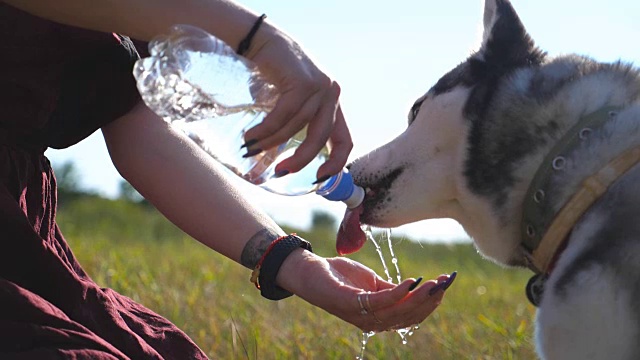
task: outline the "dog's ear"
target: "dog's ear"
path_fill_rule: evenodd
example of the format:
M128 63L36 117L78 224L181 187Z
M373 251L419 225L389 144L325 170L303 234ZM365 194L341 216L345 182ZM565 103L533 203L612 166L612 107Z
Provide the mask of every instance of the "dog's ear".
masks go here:
M483 22L484 28L483 45L485 41L486 43L486 39L489 34L495 18L497 5L496 2L498 0L487 0L485 1Z
M484 29L482 45L480 49L476 54L478 58L489 64L505 69L522 66L532 65L540 63L544 57L544 53L536 47L530 36L527 32L511 4L508 0L485 0L483 23L484 23Z

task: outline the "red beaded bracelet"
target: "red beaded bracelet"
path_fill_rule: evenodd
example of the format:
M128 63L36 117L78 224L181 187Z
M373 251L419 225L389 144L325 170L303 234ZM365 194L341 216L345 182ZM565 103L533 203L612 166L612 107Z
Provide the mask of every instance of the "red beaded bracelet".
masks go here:
M268 247L258 262L251 274L250 281L255 285L257 289L260 289L260 285L258 279L260 274L260 270L264 261L264 260L269 253L278 242L290 236L291 235L283 235L274 240Z
M294 233L286 236L282 236L273 241L269 246L259 261L252 273L251 280L260 291L262 296L271 300L281 300L294 294L280 287L276 283L276 278L285 259L296 249L301 248L312 251L311 244Z

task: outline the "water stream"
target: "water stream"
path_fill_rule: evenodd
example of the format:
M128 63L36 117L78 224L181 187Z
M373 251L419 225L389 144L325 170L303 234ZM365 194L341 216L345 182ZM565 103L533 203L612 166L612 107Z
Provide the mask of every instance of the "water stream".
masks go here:
M387 244L389 254L391 258L391 262L394 266L396 280L398 285L402 280L397 257L393 251L393 247L391 233L391 229L384 229L381 236L381 241L376 240L373 233L373 229L369 225L364 225L363 228L368 240L373 243L381 261L388 282L394 283L394 282L386 262L382 247L380 245L385 239ZM371 332L362 332L361 349L360 354L355 358L358 360L365 360L364 355L368 341L372 337L377 333L371 330ZM402 344L406 345L408 342L408 338L419 328L417 324L416 326L395 330L401 338Z

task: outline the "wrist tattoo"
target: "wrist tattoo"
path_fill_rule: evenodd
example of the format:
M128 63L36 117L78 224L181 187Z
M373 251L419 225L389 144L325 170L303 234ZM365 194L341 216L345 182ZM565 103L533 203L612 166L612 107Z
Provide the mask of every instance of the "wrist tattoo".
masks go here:
M242 252L240 261L242 265L250 269L254 269L262 256L272 242L280 236L278 233L270 229L262 229L252 236L246 244Z

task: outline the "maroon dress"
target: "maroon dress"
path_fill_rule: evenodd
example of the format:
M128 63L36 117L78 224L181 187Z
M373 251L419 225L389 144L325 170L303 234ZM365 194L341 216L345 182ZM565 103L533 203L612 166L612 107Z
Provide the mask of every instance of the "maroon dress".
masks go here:
M79 142L104 125L127 112L139 99L131 72L137 54L133 42L126 37L84 30L51 22L28 14L0 2L0 318L0 359L194 359L207 358L186 335L167 320L113 290L100 287L84 272L69 248L56 223L56 185L53 172L44 154L47 147L64 148Z

